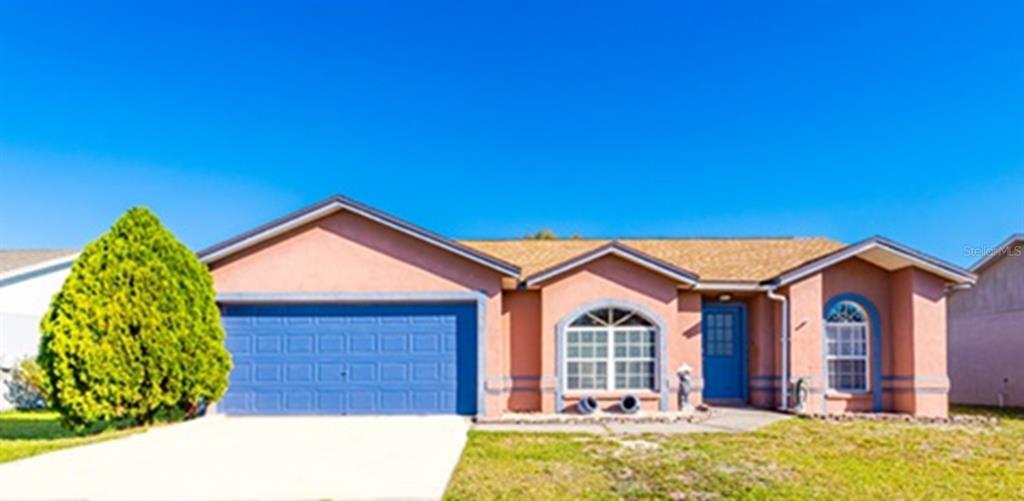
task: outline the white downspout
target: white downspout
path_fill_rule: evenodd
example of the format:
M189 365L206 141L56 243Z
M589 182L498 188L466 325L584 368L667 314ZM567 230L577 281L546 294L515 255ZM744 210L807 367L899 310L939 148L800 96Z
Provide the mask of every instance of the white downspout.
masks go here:
M788 363L789 353L789 322L788 299L785 295L777 294L774 286L767 290L767 297L772 300L781 302L782 308L782 331L780 335L780 344L781 352L780 357L782 378L780 410L787 410L789 406L789 393L788 389L789 373Z

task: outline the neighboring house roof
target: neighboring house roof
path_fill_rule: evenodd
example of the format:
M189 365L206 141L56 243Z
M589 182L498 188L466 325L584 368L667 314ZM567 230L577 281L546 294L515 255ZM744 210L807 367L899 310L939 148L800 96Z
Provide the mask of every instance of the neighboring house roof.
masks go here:
M825 238L711 238L697 239L681 238L677 239L611 239L531 240L475 240L461 241L465 245L517 264L523 269L524 277L529 278L607 246L613 242L631 249L695 276L702 282L759 282L771 279L788 270L843 248L844 244Z
M339 195L335 195L326 199L200 251L198 254L201 261L211 263L224 258L295 228L339 211L349 211L425 242L461 256L509 276L516 277L520 276L520 270L517 266L474 249L351 199Z
M796 281L842 261L855 257L862 259L888 271L892 271L910 266L914 266L928 271L957 284L972 284L976 282L977 276L965 269L942 260L925 254L893 241L880 236L876 236L853 244L788 271L772 281L773 285L782 286Z
M1004 257L1011 254L1020 255L1024 252L1024 233L1017 233L1011 235L995 248L989 249L981 259L971 266L970 270L975 273L979 273L982 269Z
M48 268L72 262L78 255L79 251L75 249L0 249L0 280L5 280Z

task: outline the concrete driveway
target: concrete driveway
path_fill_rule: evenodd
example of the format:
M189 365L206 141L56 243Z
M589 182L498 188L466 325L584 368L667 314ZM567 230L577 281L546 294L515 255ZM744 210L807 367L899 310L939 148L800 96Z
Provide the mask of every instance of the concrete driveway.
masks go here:
M230 418L218 416L160 428L126 438L46 454L0 466L0 499L89 499L122 500L209 499L218 500L393 499L429 499L441 497L465 443L469 422L458 416Z

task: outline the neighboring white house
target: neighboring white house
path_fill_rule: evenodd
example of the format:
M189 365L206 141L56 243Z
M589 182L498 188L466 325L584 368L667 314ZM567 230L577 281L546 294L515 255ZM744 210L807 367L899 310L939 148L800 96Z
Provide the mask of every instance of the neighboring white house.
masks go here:
M10 408L11 404L5 397L7 393L6 381L19 360L36 355L40 337L39 324L49 305L54 294L58 292L69 273L73 261L79 253L73 249L19 249L15 250L0 250L0 410Z

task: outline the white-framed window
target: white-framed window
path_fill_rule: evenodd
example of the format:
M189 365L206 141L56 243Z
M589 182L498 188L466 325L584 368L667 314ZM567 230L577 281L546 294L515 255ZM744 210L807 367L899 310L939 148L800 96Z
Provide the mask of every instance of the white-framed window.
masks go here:
M866 391L868 386L869 349L870 339L870 319L863 307L852 301L839 301L825 315L826 357L828 389L840 391Z
M633 311L617 308L601 308L586 312L568 326L565 333L565 361L566 389L570 391L601 390L656 390L657 329L646 319Z

